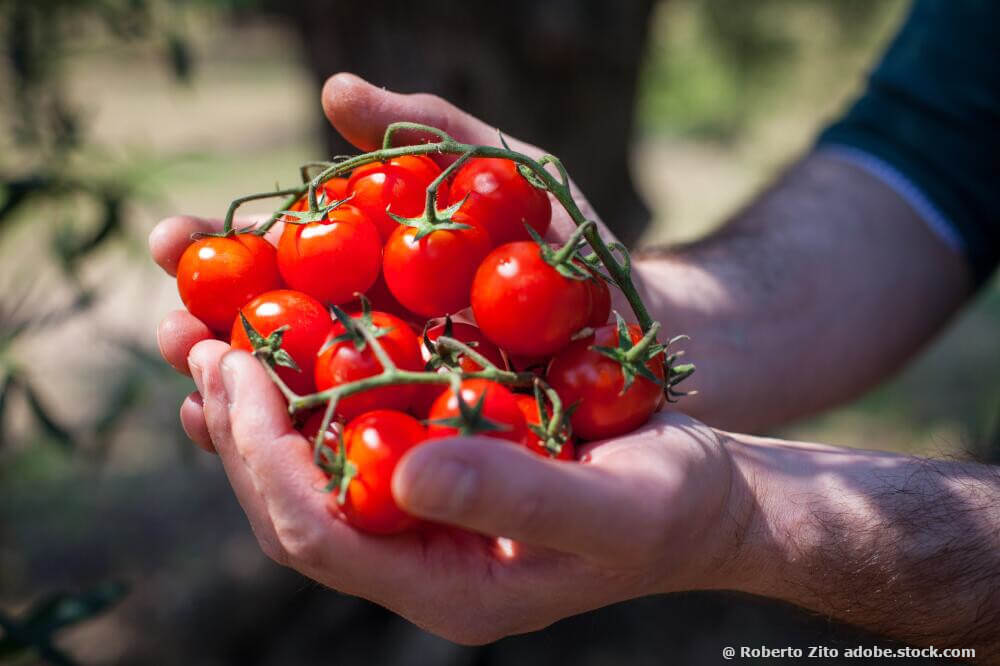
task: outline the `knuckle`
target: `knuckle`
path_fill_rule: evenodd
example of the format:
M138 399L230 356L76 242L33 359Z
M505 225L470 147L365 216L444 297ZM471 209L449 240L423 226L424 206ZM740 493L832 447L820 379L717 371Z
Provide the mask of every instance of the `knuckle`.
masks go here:
M284 553L286 561L284 563L295 568L314 568L321 559L321 541L314 528L296 523L276 525L277 538L280 545L280 550Z
M544 530L546 526L548 513L546 507L545 499L539 492L532 490L517 498L513 505L505 513L508 517L510 527L520 532Z

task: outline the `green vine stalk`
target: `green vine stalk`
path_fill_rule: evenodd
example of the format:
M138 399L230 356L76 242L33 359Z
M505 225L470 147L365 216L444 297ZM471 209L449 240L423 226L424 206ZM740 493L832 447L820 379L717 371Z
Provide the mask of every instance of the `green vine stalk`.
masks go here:
M310 207L306 214L296 214L300 223L321 219L327 210L341 202L320 209L317 199L317 189L330 179L347 174L361 166L404 156L440 154L460 156L427 188L426 207L422 224L447 223L435 206L438 188L460 164L474 157L500 158L516 161L522 174L534 185L551 193L578 227L564 246L555 252L555 256L565 259L575 252L582 237L591 248L612 281L625 296L645 336L640 351L654 342L660 324L653 321L632 279L629 255L619 243L606 243L600 236L596 222L587 219L573 198L568 173L558 157L545 155L538 159L510 149L501 135L502 147L464 144L436 128L411 122L392 123L386 130L381 149L329 162L313 162L303 166L301 173L305 181L301 186L243 196L233 201L227 212L222 234L234 234L233 220L239 206L249 201L278 196L289 196L283 206L251 232L261 236L267 233L304 194ZM380 374L307 395L298 395L281 380L267 354L257 354L289 404L291 414L326 403L322 425L316 436L315 451L323 447L324 434L333 418L336 403L353 394L383 386L404 383L427 384L448 384L456 389L462 379L480 378L520 387L540 386L536 394L541 410L546 397L553 405L556 419L546 425L547 434L554 435L561 429L564 409L534 374L513 372L498 368L468 345L448 336L438 337L436 344L466 356L484 368L477 372L464 372L460 368L446 366L437 371L411 371L398 368L366 325L361 321L356 328L384 368ZM666 380L663 385L669 399L683 394L674 390L674 386L694 372L694 365L676 365L680 352L668 355L667 348L684 336L678 336L662 346ZM416 132L433 137L433 141L393 147L393 138L400 131ZM545 168L548 164L554 166L558 177ZM310 170L319 170L309 179Z

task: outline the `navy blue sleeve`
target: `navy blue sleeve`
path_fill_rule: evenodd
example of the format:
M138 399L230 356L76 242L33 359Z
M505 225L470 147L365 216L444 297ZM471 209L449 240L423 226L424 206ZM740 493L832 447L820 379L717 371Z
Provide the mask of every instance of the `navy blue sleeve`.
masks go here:
M869 79L866 89L844 117L821 133L819 146L839 146L858 151L892 167L908 181L952 229L973 270L977 285L988 279L1000 260L1000 0L916 0L903 26Z

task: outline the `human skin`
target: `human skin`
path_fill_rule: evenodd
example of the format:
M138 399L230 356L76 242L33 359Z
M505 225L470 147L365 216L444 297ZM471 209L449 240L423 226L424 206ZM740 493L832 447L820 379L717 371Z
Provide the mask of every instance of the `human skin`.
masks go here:
M544 460L521 449L462 437L425 443L403 458L392 481L397 504L416 515L474 531L437 528L388 538L368 536L330 518L307 444L292 428L280 395L254 358L209 338L206 328L183 311L168 315L157 332L162 354L178 370L192 374L198 391L182 404L181 420L194 442L218 453L265 553L326 585L373 600L442 636L464 643L479 643L545 626L563 617L636 596L692 589L732 589L782 599L906 641L977 648L980 658L996 653L1000 595L994 582L1000 574L1000 482L993 467L753 438L716 430L678 413L660 414L635 433L582 448L583 465ZM849 164L812 154L791 169L773 188L716 235L694 246L648 253L635 264L642 296L670 331L692 334L688 355L697 362L700 393L680 405L699 418L729 429L768 426L849 398L898 367L958 308L971 289L966 267L892 192ZM375 148L387 123L404 119L434 125L465 142L497 144L495 131L431 95L397 95L340 74L324 87L323 106L335 128L362 150ZM170 274L193 231L217 229L217 222L173 217L160 224L150 237L152 255ZM557 213L551 235L565 238L573 223ZM509 550L483 534L505 536L516 542ZM538 156L538 149L511 141L512 147Z

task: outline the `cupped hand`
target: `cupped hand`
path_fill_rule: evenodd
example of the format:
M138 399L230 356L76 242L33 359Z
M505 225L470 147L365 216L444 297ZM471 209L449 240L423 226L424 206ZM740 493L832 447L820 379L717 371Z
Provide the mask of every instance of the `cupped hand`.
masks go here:
M587 446L581 464L544 459L516 445L484 438L455 438L429 441L410 451L398 465L391 485L398 505L435 523L394 537L369 536L329 514L324 474L313 464L309 443L293 429L282 397L256 359L215 340L199 342L191 351L189 365L203 400L206 426L261 546L270 557L329 587L377 602L426 629L456 642L476 644L540 628L566 616L637 596L683 589L727 587L736 518L733 463L714 431L680 414L660 414L641 429L622 438Z
M328 79L322 94L323 108L332 125L349 141L361 150L369 151L380 147L386 127L393 122L410 121L440 128L458 141L473 144L500 146L500 135L496 129L460 110L439 97L426 94L399 94L374 86L351 74L338 74ZM156 226L149 237L150 252L154 260L171 276L175 275L180 256L189 244L193 233L220 231L221 221L179 216L165 219ZM186 311L180 310L168 314L160 323L157 333L159 348L165 360L181 373L188 374L188 355L196 343L213 338L212 331ZM207 451L214 450L204 421L201 396L193 392L183 403L180 412L182 424L190 438ZM558 241L568 238L576 226L561 206L554 202L549 240ZM576 186L572 185L575 200L586 217L599 223L602 236L609 241L613 238ZM536 158L544 154L544 150L509 137L504 137L510 148ZM396 135L395 142L401 144L421 138L405 132ZM624 313L628 311L628 304L616 293L616 307ZM270 230L269 239L276 241L282 227L278 223Z

